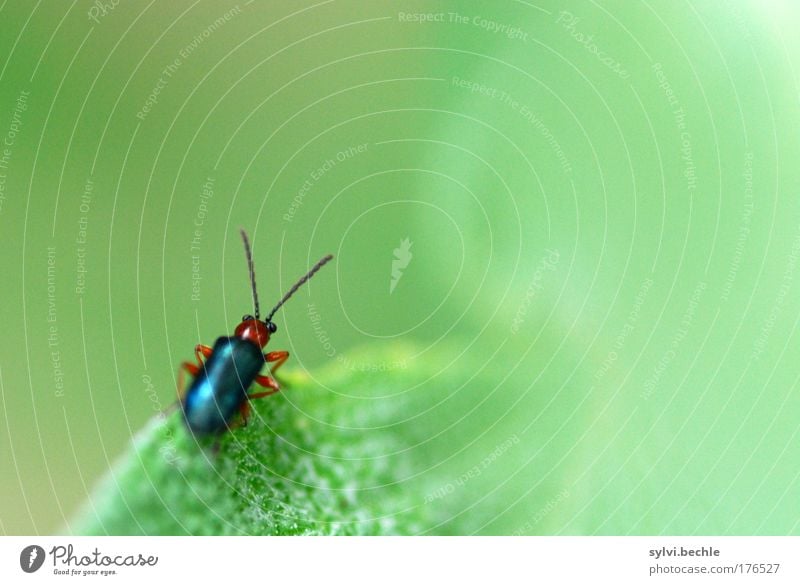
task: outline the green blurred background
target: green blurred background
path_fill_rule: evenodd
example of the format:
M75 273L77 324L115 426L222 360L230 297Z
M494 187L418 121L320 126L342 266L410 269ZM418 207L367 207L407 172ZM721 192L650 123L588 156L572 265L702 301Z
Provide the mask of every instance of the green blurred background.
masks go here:
M62 531L87 493L148 419L174 399L176 368L195 346L229 332L252 305L238 227L252 233L262 306L270 306L319 256L332 251L336 262L281 311L273 347L291 350L291 366L313 374L318 367L412 369L447 346L454 357L435 367L476 372L473 390L486 394L477 411L456 392L420 421L417 459L440 474L433 492L418 495L446 507L462 533L800 534L798 345L800 224L800 9L793 1L747 2L390 2L71 2L7 0L0 5L0 227L3 335L0 339L0 532L11 534ZM398 348L402 363L359 363L352 352L361 346ZM449 458L428 462L425 441L456 427ZM411 256L397 279L392 264L406 238ZM466 486L458 478L492 458Z

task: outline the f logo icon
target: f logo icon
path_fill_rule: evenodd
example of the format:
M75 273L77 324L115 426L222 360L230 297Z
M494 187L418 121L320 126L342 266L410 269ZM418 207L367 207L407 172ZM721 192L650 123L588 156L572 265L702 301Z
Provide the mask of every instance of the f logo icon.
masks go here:
M43 548L37 545L30 545L23 549L20 555L20 565L23 571L27 573L32 573L38 570L44 562L45 558L45 552Z

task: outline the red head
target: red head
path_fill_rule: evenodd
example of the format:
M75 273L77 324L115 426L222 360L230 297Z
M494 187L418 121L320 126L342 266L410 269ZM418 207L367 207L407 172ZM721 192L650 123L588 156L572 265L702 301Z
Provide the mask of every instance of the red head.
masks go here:
M250 340L257 344L262 348L266 346L270 339L270 335L278 329L272 321L268 322L262 321L250 315L246 315L242 318L242 322L236 327L234 334L235 336Z

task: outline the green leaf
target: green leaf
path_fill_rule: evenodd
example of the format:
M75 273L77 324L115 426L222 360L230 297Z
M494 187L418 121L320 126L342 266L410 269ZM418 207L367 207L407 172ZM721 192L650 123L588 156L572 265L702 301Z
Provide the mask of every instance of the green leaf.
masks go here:
M187 431L177 408L168 416L158 416L149 422L84 506L71 530L80 534L194 535L243 534L258 535L415 533L430 522L423 507L412 504L402 481L412 475L406 428L385 424L400 413L406 401L401 394L425 374L425 369L403 369L400 353L369 352L354 356L352 361L335 363L314 377L295 371L281 371L282 392L267 399L252 401L253 410L248 424L218 438L198 440ZM395 370L390 376L375 364Z
M336 355L327 366L309 373L288 370L281 378L283 392L254 402L250 423L219 438L198 442L185 428L179 412L151 421L99 486L69 530L81 534L239 534L262 535L325 534L632 534L688 533L700 518L710 533L795 533L798 501L778 494L767 498L768 515L757 518L716 508L714 499L726 477L721 465L699 483L695 474L679 469L667 477L659 470L665 465L679 465L682 460L662 461L664 446L675 440L675 429L689 433L677 412L664 411L661 401L642 401L638 389L619 391L619 399L611 400L614 386L591 383L596 362L575 370L567 352L558 356L533 350L530 371L548 374L530 377L527 370L515 372L501 352L488 356L469 344L453 342L436 350L401 344ZM750 484L728 482L729 497L745 501L753 494ZM557 330L543 328L541 346L552 346ZM665 486L686 496L680 501L664 502Z

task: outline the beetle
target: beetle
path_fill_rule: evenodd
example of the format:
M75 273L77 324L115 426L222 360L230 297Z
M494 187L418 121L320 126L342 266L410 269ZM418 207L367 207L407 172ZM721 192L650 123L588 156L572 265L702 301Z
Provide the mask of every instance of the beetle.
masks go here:
M280 387L273 376L276 371L289 357L288 351L261 352L278 328L272 320L275 313L292 295L334 256L328 255L319 260L309 271L292 286L265 319L261 320L251 248L248 236L244 230L240 230L244 244L256 315L245 315L236 328L233 335L219 337L212 347L200 344L195 347L196 363L182 362L179 372L178 393L182 407L184 419L190 431L199 436L220 434L230 429L234 418L239 412L245 426L250 412L250 400L271 395L279 391ZM184 371L194 377L186 392L182 392ZM253 383L268 390L248 394L248 390ZM273 363L268 375L260 375L264 363Z

